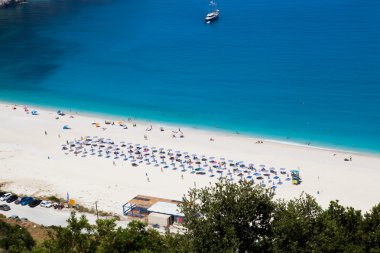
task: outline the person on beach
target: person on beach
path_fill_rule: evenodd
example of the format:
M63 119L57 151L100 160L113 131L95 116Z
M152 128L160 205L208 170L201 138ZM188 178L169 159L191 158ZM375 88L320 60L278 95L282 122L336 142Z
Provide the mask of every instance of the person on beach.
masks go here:
M114 160L113 162L113 166L116 166L116 164Z
M45 129L45 135L47 135L47 131Z

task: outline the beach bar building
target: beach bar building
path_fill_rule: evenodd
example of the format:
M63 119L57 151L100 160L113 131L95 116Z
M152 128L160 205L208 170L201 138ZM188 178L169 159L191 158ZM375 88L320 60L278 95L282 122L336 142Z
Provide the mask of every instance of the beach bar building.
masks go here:
M182 223L184 218L183 214L179 212L178 203L179 205L180 201L160 198L149 196L142 195L138 195L123 205L123 214L129 216L136 218L142 219L150 224L168 227L174 223Z

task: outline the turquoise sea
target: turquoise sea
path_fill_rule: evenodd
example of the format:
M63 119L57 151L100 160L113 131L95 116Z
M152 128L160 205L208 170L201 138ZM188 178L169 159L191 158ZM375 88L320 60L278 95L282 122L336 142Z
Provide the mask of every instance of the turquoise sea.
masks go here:
M218 1L221 14L220 19L214 24L204 24L203 19L209 8L207 0L145 0L29 0L29 3L16 8L0 10L0 100L88 112L97 112L173 123L242 133L269 138L322 146L380 153L380 0L222 0Z

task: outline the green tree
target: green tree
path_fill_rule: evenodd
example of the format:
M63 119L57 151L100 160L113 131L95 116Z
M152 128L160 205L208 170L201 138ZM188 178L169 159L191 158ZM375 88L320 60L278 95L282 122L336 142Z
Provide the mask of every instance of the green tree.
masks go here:
M274 195L272 191L255 186L250 182L244 181L238 184L233 183L223 179L214 186L190 190L187 197L184 197L180 207L186 218L184 224L188 231L186 235L189 241L189 247L188 251L193 252L264 252L268 251L271 240L271 222L275 205L272 199Z
M307 194L303 194L299 198L288 201L280 200L276 208L272 225L273 229L273 245L272 252L312 252L319 244L315 241L315 237L319 232L317 229L317 221L322 212L322 208L318 204L314 198Z
M166 238L162 236L155 230L147 228L147 224L137 221L130 222L126 228L117 227L114 219L106 220L97 220L95 225L90 225L84 215L78 219L73 212L69 219L67 227L56 227L54 233L50 233L50 239L46 241L40 246L34 249L34 252L80 252L99 252L103 253L124 252L168 252Z
M95 236L97 243L97 250L100 252L114 252L115 248L117 248L117 245L118 241L116 240L117 236L117 232L115 220L113 219L106 220L100 219L99 218L96 222Z
M0 252L2 248L3 249L9 252L23 252L31 250L35 244L35 243L29 232L24 228L23 228L18 225L12 225L7 223L3 221L0 221Z
M155 230L147 228L147 224L139 221L131 221L126 229L119 228L117 229L113 243L113 244L110 248L115 249L112 252L168 252L164 238ZM112 251L99 251L102 252L110 252Z
M371 211L365 214L364 217L362 229L363 229L363 235L362 235L364 247L366 252L376 253L380 253L380 204L378 204L371 209Z
M318 230L318 235L315 239L318 244L318 252L365 252L362 246L362 229L363 217L360 210L356 210L351 207L344 207L337 201L331 201L329 206L318 218L316 229Z
M167 252L174 253L184 253L191 252L190 248L191 248L190 244L190 240L188 239L186 235L180 234L168 234L170 233L166 234L164 238L167 250Z
M78 219L76 216L75 212L72 212L71 216L68 220L68 227L56 227L54 232L50 234L50 239L44 242L42 246L39 250L43 252L60 252L64 253L69 252L79 252L83 253L90 252L95 252L97 243L93 235L93 226L91 226L85 216L83 215Z

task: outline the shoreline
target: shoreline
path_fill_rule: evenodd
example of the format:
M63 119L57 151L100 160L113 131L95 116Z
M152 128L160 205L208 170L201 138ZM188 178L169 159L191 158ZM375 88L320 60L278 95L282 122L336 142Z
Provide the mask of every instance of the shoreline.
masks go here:
M27 106L42 110L46 110L54 112L58 109L86 117L103 118L105 119L110 118L117 118L117 120L125 120L126 118L130 118L141 124L147 124L160 125L172 128L179 127L185 129L191 129L226 136L232 136L250 139L257 139L272 143L289 146L308 148L312 149L329 151L339 153L348 153L348 154L380 157L380 151L364 150L360 149L356 150L334 147L335 146L312 145L308 145L304 143L273 138L266 136L260 136L253 133L233 133L233 130L223 129L216 127L202 125L196 126L178 122L166 122L157 120L153 120L141 118L137 118L133 116L128 116L109 113L72 109L73 108L68 108L44 105L37 105L25 103L13 103L6 100L0 100L0 104L6 104L10 106L16 105L21 106Z

